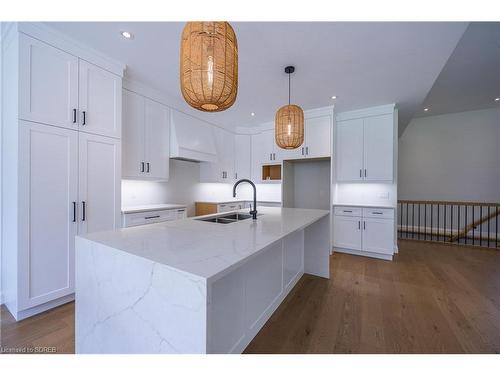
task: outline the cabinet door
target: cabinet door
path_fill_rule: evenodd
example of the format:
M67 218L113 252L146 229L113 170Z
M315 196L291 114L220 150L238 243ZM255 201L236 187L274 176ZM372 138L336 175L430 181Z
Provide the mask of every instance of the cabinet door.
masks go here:
M336 144L336 151L337 181L359 181L363 180L363 119L355 119L353 120L340 121L337 123Z
M235 179L251 179L251 135L235 135L235 155L234 159L235 163Z
M77 129L78 89L78 58L37 40L21 34L19 48L19 100L19 115L20 119L73 129Z
M330 146L331 144L331 116L323 116L307 119L305 121L305 156L310 158L325 157L331 156Z
M121 188L120 153L120 141L114 138L100 136L79 132L79 185L80 219L79 233L84 234L99 231L112 230L120 227L121 200L120 195Z
M146 175L150 178L158 180L168 180L169 176L170 137L170 116L169 109L159 103L146 99L145 102L145 149Z
M363 228L363 250L371 252L387 254L393 254L394 250L394 221L387 219L364 218Z
M334 216L334 228L333 232L334 244L335 247L350 249L361 250L362 246L361 240L362 236L361 233L361 217Z
M364 176L365 180L380 181L393 181L393 174L394 122L392 113L387 115L365 118L364 123Z
M217 155L217 160L214 162L204 162L200 163L200 182L224 182L229 181L224 177L226 176L225 163L224 159L225 157L225 138L224 131L217 127L212 127L212 131L215 142L216 153Z
M19 179L20 198L19 225L19 311L28 308L74 293L74 237L77 232L77 217L73 217L74 213L73 202L77 203L78 159L78 133L72 130L20 121L19 154L20 158Z
M83 60L79 60L79 98L80 120L80 130L94 134L120 138L121 136L121 114L122 101L121 78L116 75Z
M145 174L145 102L145 98L135 93L123 89L123 133L122 137L123 155L122 161L123 175L124 178L142 178Z

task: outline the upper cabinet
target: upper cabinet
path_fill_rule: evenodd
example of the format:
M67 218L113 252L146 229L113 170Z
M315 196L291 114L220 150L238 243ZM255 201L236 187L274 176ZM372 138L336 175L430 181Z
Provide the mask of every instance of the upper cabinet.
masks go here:
M345 119L337 119L336 132L336 174L338 182L369 181L376 181L389 182L393 180L394 160L394 146L395 138L394 113L386 113L372 116L360 117Z
M50 45L20 33L19 40L19 119L72 129L77 129L94 134L120 138L121 134L121 77Z
M19 42L19 118L25 120L74 129L78 128L77 118L78 100L78 58L31 37L20 33Z
M319 117L305 118L305 137L303 147L304 145L304 156L308 158L329 157L331 156L331 132L332 116L321 116Z
M118 138L121 136L121 104L122 100L121 91L121 78L112 73L98 67L83 60L79 60L79 90L80 130L90 133Z
M170 111L168 107L133 92L127 90L123 90L123 174L123 178L161 180L168 180L169 176L170 118Z
M251 135L235 135L235 151L234 164L235 162L234 170L235 174L234 178L237 180L244 178L251 179Z
M230 132L220 128L206 124L207 127L211 128L215 141L216 153L216 161L212 162L202 162L200 165L200 182L225 182L230 183L234 182L235 176L235 136Z

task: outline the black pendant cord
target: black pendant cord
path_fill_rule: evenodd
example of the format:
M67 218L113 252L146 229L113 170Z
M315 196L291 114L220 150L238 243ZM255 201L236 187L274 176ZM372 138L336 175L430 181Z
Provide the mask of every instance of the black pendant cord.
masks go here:
M289 79L289 106L291 101L291 99L290 101L291 93L291 73L288 73Z

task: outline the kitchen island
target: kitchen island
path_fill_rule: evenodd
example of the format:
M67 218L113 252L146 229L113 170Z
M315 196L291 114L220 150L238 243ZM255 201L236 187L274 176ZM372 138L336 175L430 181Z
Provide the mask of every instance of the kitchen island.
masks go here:
M260 207L257 220L248 219L225 224L203 221L193 218L96 233L76 237L76 353L241 353L262 327L304 273L329 278L330 228L329 211L306 209Z

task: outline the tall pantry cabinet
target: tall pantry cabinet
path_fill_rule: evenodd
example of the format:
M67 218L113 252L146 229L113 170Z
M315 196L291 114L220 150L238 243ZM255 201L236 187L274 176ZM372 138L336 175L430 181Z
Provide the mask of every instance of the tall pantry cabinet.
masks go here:
M96 231L115 229L120 226L121 186L121 96L123 67L119 64L106 61L102 56L93 59L91 54L68 43L68 39L59 39L45 27L37 24L13 24L3 29L2 54L3 84L2 173L2 224L2 279L3 301L14 317L19 320L72 300L74 296L74 237Z

